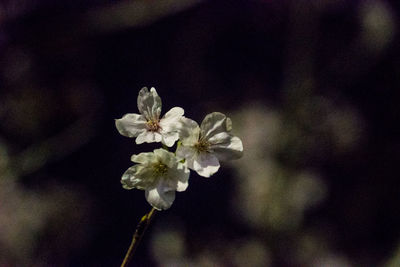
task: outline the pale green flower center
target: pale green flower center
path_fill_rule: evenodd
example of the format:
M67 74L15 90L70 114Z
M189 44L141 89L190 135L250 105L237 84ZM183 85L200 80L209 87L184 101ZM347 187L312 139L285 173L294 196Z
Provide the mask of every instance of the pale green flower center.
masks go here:
M194 146L197 151L200 152L207 152L210 146L210 143L205 140L201 139L194 145Z
M153 170L155 174L159 175L163 175L167 173L168 169L167 165L163 164L165 163L158 162L153 165Z
M159 121L157 120L150 120L146 122L146 127L149 131L156 132L160 129Z

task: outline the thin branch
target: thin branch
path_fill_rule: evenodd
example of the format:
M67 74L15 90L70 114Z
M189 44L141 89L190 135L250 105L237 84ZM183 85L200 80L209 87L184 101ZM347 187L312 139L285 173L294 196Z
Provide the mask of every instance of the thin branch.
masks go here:
M146 230L153 218L156 213L156 209L152 208L150 212L143 216L137 226L130 245L127 252L121 265L121 267L126 267L134 254Z

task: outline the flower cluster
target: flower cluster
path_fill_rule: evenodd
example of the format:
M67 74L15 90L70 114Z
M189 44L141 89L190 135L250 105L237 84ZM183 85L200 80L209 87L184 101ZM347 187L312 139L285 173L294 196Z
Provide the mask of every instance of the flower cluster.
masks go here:
M181 192L186 190L190 173L189 169L196 171L200 176L209 177L218 171L221 161L241 158L243 148L241 140L230 133L232 128L231 120L222 113L214 112L206 115L200 126L193 120L183 116L185 111L179 107L171 108L161 119L161 99L154 88L143 87L139 92L137 103L140 114L132 113L126 114L120 119L115 120L116 127L120 134L127 137L136 138L136 144L159 142L163 144L164 148L156 149L152 152L141 153L130 158L132 162L137 163L128 169L123 175L121 181L123 188L128 189L136 188L144 190L147 201L155 208L159 210L169 209L175 198L175 191ZM175 153L167 151L168 147L172 147L178 141Z

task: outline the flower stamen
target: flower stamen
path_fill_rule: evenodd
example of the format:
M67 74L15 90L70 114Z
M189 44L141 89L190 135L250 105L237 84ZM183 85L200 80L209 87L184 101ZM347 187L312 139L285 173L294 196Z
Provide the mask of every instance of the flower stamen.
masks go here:
M157 131L161 128L159 124L159 121L150 120L146 122L146 126L147 130L151 131L152 132L159 132Z
M153 167L154 172L158 175L162 175L166 174L168 170L168 166L160 162L158 162L154 164Z
M205 140L201 139L194 145L194 146L197 151L200 152L208 152L210 144L210 143Z

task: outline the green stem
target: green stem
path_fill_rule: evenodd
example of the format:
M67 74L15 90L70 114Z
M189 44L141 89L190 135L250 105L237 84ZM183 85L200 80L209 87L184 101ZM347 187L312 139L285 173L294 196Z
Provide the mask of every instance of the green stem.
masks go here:
M154 216L156 212L156 208L152 208L150 212L143 216L137 226L130 245L127 252L121 265L121 267L125 267L128 266L129 262L134 254L146 230Z
M168 151L169 151L169 147L164 144L162 144L162 148Z

